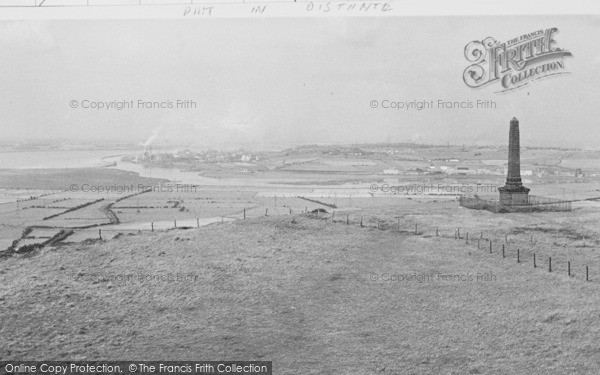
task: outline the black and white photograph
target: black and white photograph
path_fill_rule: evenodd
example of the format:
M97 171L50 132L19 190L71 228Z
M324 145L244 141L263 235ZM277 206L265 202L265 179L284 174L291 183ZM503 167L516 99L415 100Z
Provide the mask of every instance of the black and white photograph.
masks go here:
M109 374L362 375L447 374L599 374L600 363L600 5L589 1L459 2L392 0L211 0L0 0L0 374L43 375Z

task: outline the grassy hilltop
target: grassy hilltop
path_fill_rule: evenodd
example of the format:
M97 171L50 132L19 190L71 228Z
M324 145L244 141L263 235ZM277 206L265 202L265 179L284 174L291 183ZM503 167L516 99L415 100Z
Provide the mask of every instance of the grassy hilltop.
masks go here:
M573 278L567 277L561 262L553 273L548 273L543 262L534 270L527 251L522 264L515 264L514 240L524 247L540 231L526 228L510 232L507 259L502 259L495 241L493 255L475 240L453 239L455 222L469 222L478 237L501 237L502 229L532 223L532 215L501 215L458 209L455 203L430 205L402 216L400 233L392 213L364 214L364 229L353 215L349 226L341 214L337 222L311 214L268 217L215 224L202 228L122 236L107 241L68 245L36 254L0 259L0 358L29 359L66 359L273 360L275 374L479 374L591 374L600 366L600 307L598 293L600 276L595 265L596 280L584 282L581 266L585 263L597 265L594 244L581 249ZM598 214L583 211L561 220L570 221L579 218L573 231L592 231ZM559 222L545 225L544 237L561 235ZM563 251L544 242L539 251ZM122 279L127 275L143 275L143 279ZM435 227L423 223L439 223L439 237L435 233ZM416 222L418 234L411 233Z

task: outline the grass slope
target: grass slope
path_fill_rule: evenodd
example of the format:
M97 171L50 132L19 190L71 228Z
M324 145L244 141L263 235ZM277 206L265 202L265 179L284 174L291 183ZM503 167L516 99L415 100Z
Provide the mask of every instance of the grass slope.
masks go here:
M66 359L273 360L275 374L592 374L600 364L598 283L588 283L557 273L552 274L462 246L458 241L426 235L408 235L328 221L305 215L221 223L202 228L126 236L100 243L72 245L26 257L0 260L0 359ZM477 275L492 272L495 281L458 281L438 280L437 275ZM388 282L380 279L402 274L426 275L432 279ZM130 274L151 276L142 280L116 280L115 276ZM177 274L194 276L178 281L159 280Z

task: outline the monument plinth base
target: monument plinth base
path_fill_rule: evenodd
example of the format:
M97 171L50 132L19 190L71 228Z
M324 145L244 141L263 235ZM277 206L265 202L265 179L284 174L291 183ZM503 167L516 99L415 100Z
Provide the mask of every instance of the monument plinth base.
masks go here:
M518 205L529 204L529 198L528 196L530 189L523 186L514 187L512 186L506 186L498 188L500 195L499 200L500 206L509 206Z

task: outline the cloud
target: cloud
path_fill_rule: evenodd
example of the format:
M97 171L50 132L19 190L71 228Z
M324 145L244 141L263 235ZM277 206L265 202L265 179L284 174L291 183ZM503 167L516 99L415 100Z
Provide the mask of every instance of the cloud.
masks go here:
M257 124L262 120L263 114L252 109L247 103L238 102L231 103L227 114L223 118L219 120L220 127L224 129L248 132L255 129Z
M330 33L336 35L339 41L341 41L354 48L360 48L373 47L377 42L379 37L378 32L378 25L379 19L370 19L366 18L357 22L351 19L339 18L340 19L331 20L331 23L326 25Z
M37 22L13 21L4 23L0 23L0 46L21 49L30 52L48 51L56 48L56 41L46 23L42 21Z

